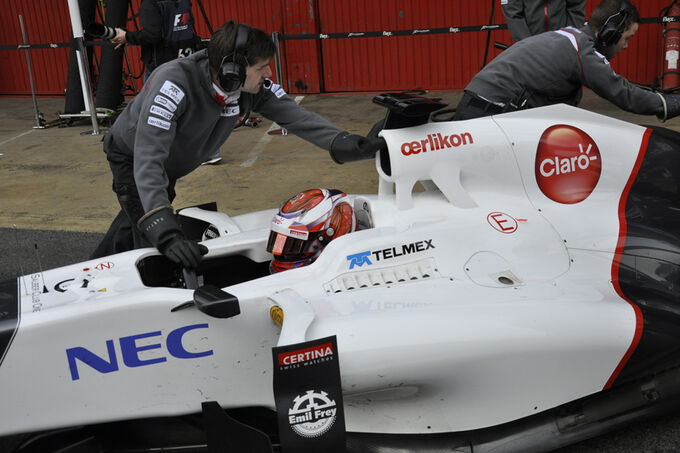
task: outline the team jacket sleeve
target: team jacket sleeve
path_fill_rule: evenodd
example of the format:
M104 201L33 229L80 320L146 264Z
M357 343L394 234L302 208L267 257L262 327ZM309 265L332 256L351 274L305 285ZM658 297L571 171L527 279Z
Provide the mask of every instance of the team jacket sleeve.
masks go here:
M280 85L268 81L268 87L263 86L255 98L253 109L291 132L323 149L329 150L332 139L341 131L326 119L315 113L307 110L300 106L288 96Z
M139 195L145 212L170 204L167 192L169 181L164 165L169 156L170 150L175 137L178 119L186 108L188 100L185 95L186 91L178 82L160 79L147 81L149 93L145 98L140 111L136 129L134 152L134 177Z
M514 41L517 42L531 35L531 33L526 22L525 11L524 12L523 0L507 0L507 3L502 4L502 10L507 22L508 28Z
M582 28L585 22L585 14L586 0L566 0L567 18L567 25L572 26L576 28Z
M600 96L629 112L648 115L654 114L663 115L663 106L660 97L652 91L636 85L630 82L625 78L616 73L611 67L607 59L602 54L591 49L580 54L583 69L582 74L583 84L591 89Z
M153 0L143 0L140 5L139 14L141 30L126 32L126 40L129 44L138 45L146 45L155 44L161 41L162 37L162 20L160 12L155 4Z

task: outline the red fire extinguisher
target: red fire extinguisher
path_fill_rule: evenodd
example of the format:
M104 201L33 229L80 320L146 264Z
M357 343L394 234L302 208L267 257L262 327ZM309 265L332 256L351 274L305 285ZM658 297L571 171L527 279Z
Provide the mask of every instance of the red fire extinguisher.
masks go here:
M664 35L664 56L662 82L662 88L665 90L671 90L680 87L680 22L669 22L665 24ZM666 16L680 16L680 6L676 0L667 8Z

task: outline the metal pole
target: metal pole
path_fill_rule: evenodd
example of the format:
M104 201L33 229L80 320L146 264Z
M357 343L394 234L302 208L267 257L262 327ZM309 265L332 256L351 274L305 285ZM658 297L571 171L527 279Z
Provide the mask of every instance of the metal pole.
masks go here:
M279 32L272 32L272 38L276 48L275 59L275 68L277 81L279 85L283 86L282 76L281 61L279 42Z
M276 48L275 59L275 67L277 83L283 87L282 73L282 69L280 53L279 40L279 32L272 32L272 39L274 43ZM284 136L287 135L287 130L284 128L280 128L280 135Z
M90 77L88 65L86 63L86 55L84 43L82 22L80 16L80 12L78 4L78 0L68 0L69 9L73 32L73 36L77 44L76 53L78 62L81 81L81 85L83 90L86 107L89 110L92 122L93 130L86 134L96 135L100 134L96 111L90 85Z
M36 120L36 126L33 128L45 128L44 124L44 120L41 113L39 112L32 73L32 69L30 59L28 48L25 48L25 56L26 56L29 79ZM22 15L18 15L24 45L28 46L27 38L26 34Z

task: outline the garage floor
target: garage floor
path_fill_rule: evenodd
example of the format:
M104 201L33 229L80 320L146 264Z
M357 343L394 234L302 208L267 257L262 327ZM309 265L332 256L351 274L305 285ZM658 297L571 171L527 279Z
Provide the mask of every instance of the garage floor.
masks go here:
M32 98L2 97L0 101L0 227L16 226L20 229L36 229L104 232L119 209L111 187L111 176L100 142L102 135L91 135L92 125L88 119L76 126L33 129L36 124ZM243 127L235 131L222 148L223 161L218 165L201 167L178 182L175 208L207 202L216 201L220 210L232 215L279 206L284 200L301 190L314 187L331 187L354 193L376 193L378 181L373 160L341 165L334 164L326 152L292 135L284 136L266 134L272 123L264 119L258 128ZM324 116L341 128L355 133L366 134L372 125L384 115L384 109L372 103L373 94L355 95L320 95L299 97L301 105ZM661 124L655 117L629 114L587 91L581 107L628 121L643 124ZM56 120L58 111L63 109L63 98L38 98L38 106L47 121ZM428 96L440 97L451 106L456 106L461 93L432 93ZM680 118L665 123L667 127L680 130Z

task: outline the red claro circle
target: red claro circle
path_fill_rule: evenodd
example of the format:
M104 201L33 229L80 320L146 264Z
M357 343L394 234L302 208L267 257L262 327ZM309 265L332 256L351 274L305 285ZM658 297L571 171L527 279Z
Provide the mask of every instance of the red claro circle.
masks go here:
M535 165L535 174L538 185L541 190L547 197L556 202L566 204L574 204L585 200L592 192L598 183L601 173L601 156L598 146L588 134L578 128L568 125L554 125L545 130L541 137L537 151Z

